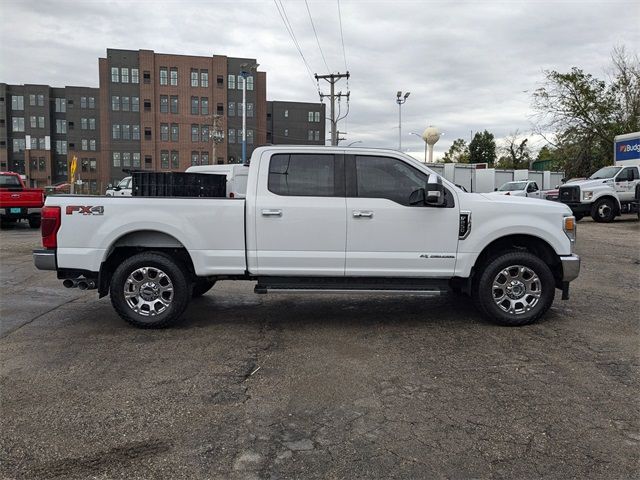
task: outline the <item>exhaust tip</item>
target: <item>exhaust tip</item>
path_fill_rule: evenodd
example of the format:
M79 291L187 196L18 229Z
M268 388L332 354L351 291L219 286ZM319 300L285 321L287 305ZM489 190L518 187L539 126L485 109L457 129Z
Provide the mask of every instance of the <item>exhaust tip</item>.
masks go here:
M76 284L73 280L69 279L65 279L63 282L63 286L67 288L72 288L76 286Z

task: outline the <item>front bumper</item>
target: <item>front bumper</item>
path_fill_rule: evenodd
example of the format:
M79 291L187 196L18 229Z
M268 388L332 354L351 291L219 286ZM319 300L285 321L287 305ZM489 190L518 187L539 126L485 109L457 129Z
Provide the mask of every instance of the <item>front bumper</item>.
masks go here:
M33 259L35 267L40 270L57 270L56 254L55 250L33 250Z
M573 255L565 256L560 257L562 265L563 276L562 277L562 282L570 282L578 277L580 270L580 257L574 254Z
M592 204L590 203L565 202L561 202L570 207L573 213L576 214L582 214L586 215L590 214Z

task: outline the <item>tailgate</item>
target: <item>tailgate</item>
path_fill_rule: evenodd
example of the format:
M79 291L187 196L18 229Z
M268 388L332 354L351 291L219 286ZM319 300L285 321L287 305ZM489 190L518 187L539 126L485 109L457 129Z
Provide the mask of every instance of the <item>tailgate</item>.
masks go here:
M4 190L0 192L0 207L5 208L13 207L36 208L41 208L43 205L43 194L41 190Z

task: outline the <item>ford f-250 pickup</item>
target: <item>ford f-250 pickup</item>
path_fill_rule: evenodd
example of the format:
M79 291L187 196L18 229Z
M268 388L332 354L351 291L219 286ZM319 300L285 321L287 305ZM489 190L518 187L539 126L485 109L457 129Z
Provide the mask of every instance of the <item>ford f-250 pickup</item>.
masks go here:
M569 283L579 275L580 258L572 252L576 238L576 222L567 205L535 199L465 193L417 161L397 151L358 148L270 146L257 148L251 158L245 199L58 196L47 200L43 213L42 233L44 250L34 250L34 263L41 270L56 270L66 287L97 288L101 297L110 294L112 305L122 318L137 327L164 327L178 320L192 297L204 294L217 280L254 280L256 293L287 292L334 292L401 293L437 295L450 290L471 295L482 315L500 324L515 326L534 322L550 308L557 288L568 298Z
M32 228L40 228L40 223L41 209L44 204L45 197L43 189L31 188L27 188L19 174L14 172L0 172L0 219L3 226L7 224L12 223L22 219L28 220L29 224Z

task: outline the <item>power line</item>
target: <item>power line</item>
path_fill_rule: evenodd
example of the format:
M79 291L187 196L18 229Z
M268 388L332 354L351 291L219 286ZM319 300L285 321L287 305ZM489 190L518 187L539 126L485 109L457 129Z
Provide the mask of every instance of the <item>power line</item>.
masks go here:
M343 31L341 14L340 1L341 0L337 0L337 5L339 18L339 22L341 39L342 48L345 70L348 71L347 61L345 48Z
M307 0L305 0L305 3L311 24L317 43L320 53L328 73L329 72L331 71L327 63L325 56L321 47L318 35L315 26L310 10L309 5Z

